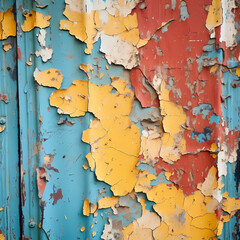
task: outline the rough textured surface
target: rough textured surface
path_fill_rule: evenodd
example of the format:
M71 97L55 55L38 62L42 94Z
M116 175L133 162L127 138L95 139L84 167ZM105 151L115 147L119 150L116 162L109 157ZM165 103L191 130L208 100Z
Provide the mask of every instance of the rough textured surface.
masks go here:
M18 66L14 73L9 62L1 73L4 77L7 71L18 78L19 128L21 155L20 183L22 231L25 239L122 239L130 240L163 239L169 240L182 239L238 239L240 206L239 194L240 172L239 134L240 126L239 114L240 104L239 96L240 58L239 38L240 24L238 1L211 0L187 1L165 0L160 1L146 0L90 0L28 1L18 0L0 11L2 50L3 59L8 59L10 53L17 52ZM5 88L1 86L0 103L5 107L15 102L12 94L6 94ZM9 119L3 114L0 127L0 136L10 136ZM11 239L12 235L7 233L6 215L0 227L0 237ZM17 47L9 40L16 35L16 21L17 25ZM3 205L0 216L2 222L2 213L8 213ZM15 21L12 9L16 9Z

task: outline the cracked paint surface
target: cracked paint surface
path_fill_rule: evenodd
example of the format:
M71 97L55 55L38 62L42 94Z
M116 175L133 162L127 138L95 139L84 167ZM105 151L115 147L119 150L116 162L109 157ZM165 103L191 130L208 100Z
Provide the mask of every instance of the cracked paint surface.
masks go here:
M239 234L240 205L239 194L240 170L239 134L240 125L239 116L239 79L240 73L239 54L240 30L239 5L236 1L206 0L195 1L169 0L158 1L144 0L89 0L85 1L69 0L50 1L45 0L28 5L17 2L18 42L19 100L22 165L21 173L23 225L24 239L79 239L122 239L130 240L161 239L236 239ZM2 40L16 35L11 29L16 25L11 6L0 13ZM15 48L14 44L4 42L3 54L8 54ZM9 104L3 90L0 96L1 104ZM32 218L39 227L31 229L28 225ZM5 17L9 19L8 23L4 22ZM29 44L29 39L35 43Z

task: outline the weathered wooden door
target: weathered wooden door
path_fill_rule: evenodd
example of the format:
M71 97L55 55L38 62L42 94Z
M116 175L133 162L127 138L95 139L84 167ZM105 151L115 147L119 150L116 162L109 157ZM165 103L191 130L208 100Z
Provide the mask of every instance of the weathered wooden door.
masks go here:
M9 239L53 240L58 239L127 239L131 240L166 239L240 239L239 226L240 207L239 192L240 168L239 152L240 106L239 91L240 63L240 18L239 1L227 0L67 0L0 0L0 222L0 240Z

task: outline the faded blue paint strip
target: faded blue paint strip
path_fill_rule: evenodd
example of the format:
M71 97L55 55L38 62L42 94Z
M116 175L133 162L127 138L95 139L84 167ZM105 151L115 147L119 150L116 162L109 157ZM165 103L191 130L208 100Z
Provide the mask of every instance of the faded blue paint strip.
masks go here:
M19 160L18 137L18 121L17 84L16 51L16 37L9 37L8 39L0 42L0 94L7 96L7 102L6 104L0 96L0 121L1 127L5 125L5 130L0 133L0 208L4 208L0 213L0 231L5 237L5 239L20 239L20 226L19 207L20 203L19 196ZM15 1L0 1L0 10L5 11L13 5ZM6 53L3 48L4 43L10 43L13 47Z

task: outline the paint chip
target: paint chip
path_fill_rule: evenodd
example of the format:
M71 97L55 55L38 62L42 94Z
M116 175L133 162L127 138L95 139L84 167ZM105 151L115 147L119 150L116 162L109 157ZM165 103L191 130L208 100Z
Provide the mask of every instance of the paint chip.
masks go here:
M52 93L49 99L51 107L52 106L54 106L58 108L58 113L61 114L67 114L71 116L71 117L75 117L84 116L87 110L88 102L88 81L77 80L72 82L72 84L69 88L65 89L61 89L56 91Z
M36 10L30 10L32 11L26 14L23 14L26 19L21 27L24 32L28 32L35 28L35 27L44 28L48 27L50 24L49 20L51 19L51 16L44 16L42 13L38 12L34 11Z
M52 68L46 70L41 72L40 70L36 68L34 72L34 77L36 82L40 85L49 87L53 87L57 89L59 89L61 86L63 80L63 76L60 71L60 70Z

